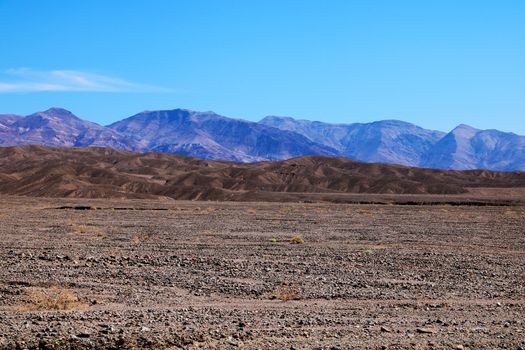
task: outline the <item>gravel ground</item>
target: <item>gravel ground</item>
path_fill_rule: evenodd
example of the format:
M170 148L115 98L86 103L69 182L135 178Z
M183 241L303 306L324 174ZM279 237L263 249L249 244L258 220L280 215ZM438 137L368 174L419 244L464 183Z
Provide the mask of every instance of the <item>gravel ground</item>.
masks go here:
M167 201L33 199L1 197L0 209L0 349L423 349L525 349L525 207L502 207L319 204L237 203ZM292 244L293 236L301 237L304 243Z

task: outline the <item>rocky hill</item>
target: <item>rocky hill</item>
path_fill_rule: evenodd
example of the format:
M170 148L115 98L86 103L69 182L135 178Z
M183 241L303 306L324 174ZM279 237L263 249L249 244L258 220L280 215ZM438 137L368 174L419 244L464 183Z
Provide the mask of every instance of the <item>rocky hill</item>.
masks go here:
M345 194L352 193L415 194L462 194L474 187L507 188L525 187L525 172L503 173L484 171L444 171L374 163L361 163L342 158L315 156L307 156L280 161L269 161L247 164L219 161L211 161L163 153L135 153L107 148L58 148L34 145L0 148L0 194L54 197L111 198L152 198L167 197L177 199L224 200L279 200L282 193L311 193Z

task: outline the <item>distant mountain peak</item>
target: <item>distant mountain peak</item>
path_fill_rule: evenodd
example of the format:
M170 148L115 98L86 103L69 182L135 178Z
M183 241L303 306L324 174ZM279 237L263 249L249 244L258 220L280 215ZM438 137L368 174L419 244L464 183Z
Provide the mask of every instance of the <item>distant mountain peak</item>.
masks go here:
M73 114L72 112L66 109L58 107L52 107L43 112L44 113L62 114Z
M158 113L196 113L192 110L183 108L174 108L176 109L172 109L152 110L145 110L141 112L136 114L137 115L145 114Z
M460 124L455 128L452 130L470 130L479 131L479 129L478 129L466 124Z
M453 129L451 133L457 137L467 138L471 138L472 137L480 131L480 130L468 125L464 124L461 124L457 126L457 127Z
M44 111L33 114L34 115L35 115L58 118L64 120L70 119L79 120L80 122L81 119L75 115L70 111L65 109L56 107L52 107Z
M307 124L312 126L321 124L325 125L341 127L348 127L356 125L375 125L386 126L403 127L408 126L412 127L417 126L412 123L400 120L394 119L387 119L365 123L361 122L349 123L331 123L318 121L314 121L306 119L296 119L292 117L286 116L282 116L268 115L258 122L267 125L282 123L294 123Z
M381 120L370 123L370 124L374 124L388 126L404 127L405 126L416 126L412 123L400 120L394 119L383 119L385 120Z
M296 119L288 116L284 116L268 115L261 119L260 122L262 122L266 120L279 120L296 121L300 121L300 119Z
M504 171L525 170L525 137L496 130L479 130L463 123L447 134L440 131L429 130L405 121L390 119L366 123L338 124L270 115L256 122L222 116L212 111L203 112L180 108L168 110L144 111L107 126L102 126L79 118L66 109L54 107L28 116L0 115L0 146L11 146L33 144L56 146L96 146L143 152L164 152L195 156L200 158L244 162L284 159L305 155L336 156L367 162L385 163L445 169L474 169L479 168Z

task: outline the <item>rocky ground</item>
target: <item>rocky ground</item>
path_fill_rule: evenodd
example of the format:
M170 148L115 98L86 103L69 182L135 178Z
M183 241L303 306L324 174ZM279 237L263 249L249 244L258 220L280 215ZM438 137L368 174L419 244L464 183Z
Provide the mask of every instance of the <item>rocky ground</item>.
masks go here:
M525 206L446 206L262 203L229 203L169 201L24 199L15 197L2 197L0 207L0 349L235 349L525 349Z

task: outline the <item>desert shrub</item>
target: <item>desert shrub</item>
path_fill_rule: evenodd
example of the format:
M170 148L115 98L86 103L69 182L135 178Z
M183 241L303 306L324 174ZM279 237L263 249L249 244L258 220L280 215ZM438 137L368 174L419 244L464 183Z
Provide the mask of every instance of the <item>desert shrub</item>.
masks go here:
M133 243L138 244L142 242L146 241L150 239L150 236L146 234L141 234L137 235L133 235L131 239Z
M269 240L271 244L272 243L277 243L278 242L277 238L273 237Z
M278 212L281 214L289 214L295 211L295 208L293 207L282 207L278 209Z
M84 310L88 307L86 304L81 302L74 291L68 288L57 287L43 288L37 288L29 290L26 294L24 301L24 305L21 309L28 311L46 311L59 310L63 311L74 310Z
M369 248L364 250L363 249L363 254L368 256L374 254L374 250Z
M305 242L303 238L301 236L297 235L291 238L291 243L294 244L304 244Z
M276 289L272 294L273 298L276 298L283 301L297 300L299 299L300 291L298 288L290 286L284 286Z

